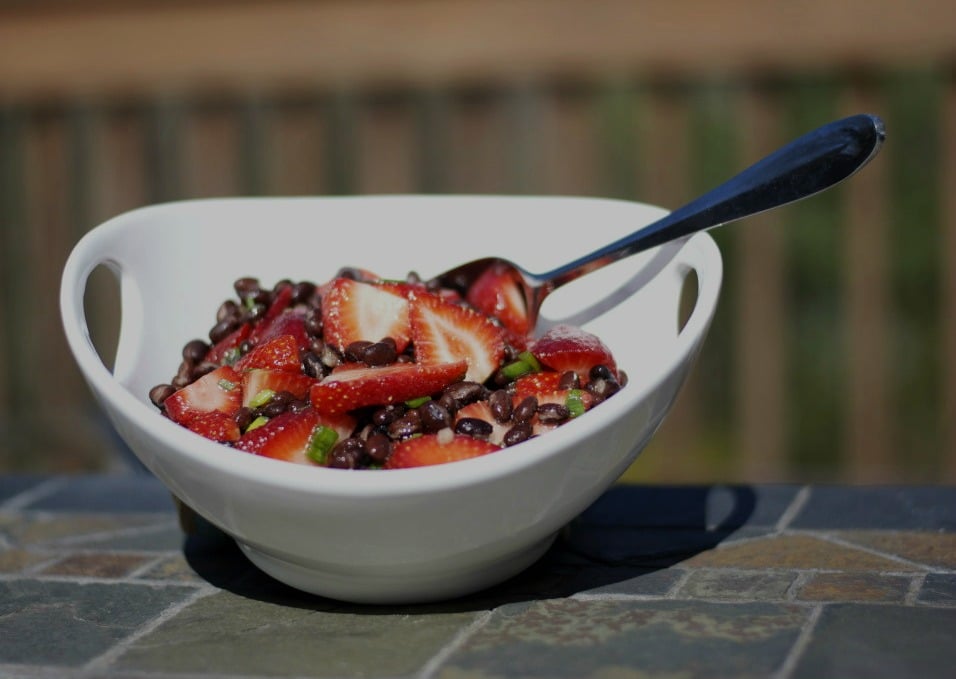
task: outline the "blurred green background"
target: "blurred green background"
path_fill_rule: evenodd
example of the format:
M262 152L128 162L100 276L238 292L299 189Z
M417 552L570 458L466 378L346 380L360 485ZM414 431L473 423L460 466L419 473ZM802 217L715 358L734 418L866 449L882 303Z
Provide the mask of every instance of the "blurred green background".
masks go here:
M725 287L709 341L675 411L625 481L956 482L956 332L952 320L956 306L956 124L956 8L942 3L846 2L835 12L828 3L655 3L612 0L485 2L208 2L195 4L66 0L0 2L0 471L80 471L136 469L82 384L61 335L56 298L61 266L77 238L104 219L133 207L164 201L220 195L419 193L508 193L606 196L676 207L791 138L837 117L867 110L886 120L888 144L874 163L843 187L714 234L725 259ZM92 281L91 331L108 353L116 332L115 291L104 274Z

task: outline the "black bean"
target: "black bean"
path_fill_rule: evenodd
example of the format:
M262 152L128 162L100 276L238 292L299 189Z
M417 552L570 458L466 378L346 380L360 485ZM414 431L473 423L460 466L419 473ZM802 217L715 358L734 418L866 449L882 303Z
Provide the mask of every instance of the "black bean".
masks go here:
M255 417L252 409L245 407L241 407L235 414L233 418L241 431L244 431L251 423Z
M629 379L627 373L622 370L618 370L618 383L622 388L627 385Z
M562 373L559 379L558 389L562 390L573 389L579 389L581 385L579 376L574 370L569 370Z
M511 419L516 423L525 423L530 421L537 411L538 405L538 401L536 397L532 395L524 398L515 408Z
M297 399L290 402L287 407L288 411L295 414L299 414L309 409L311 405L309 401L305 399L301 400Z
M205 356L209 349L209 344L200 339L193 339L184 346L182 352L182 356L184 360L194 364L199 363Z
M354 469L358 467L365 454L365 443L360 439L351 437L342 440L335 445L330 452L327 463L329 467L343 469Z
M490 409L496 421L500 423L506 423L511 420L514 408L512 395L509 391L501 389L491 393L488 400Z
M249 277L244 277L236 280L233 285L238 297L243 300L249 297L252 297L260 291L260 283L257 278Z
M287 405L295 400L295 396L291 392L284 390L282 390L275 393L270 401L281 403Z
M458 434L470 436L476 438L487 439L492 433L494 429L492 424L482 419L465 417L458 420L453 430Z
M302 357L302 368L304 373L310 377L315 378L322 378L326 372L325 368L319 356L313 352L307 352Z
M421 421L422 429L425 433L436 432L452 425L452 417L448 410L435 401L432 400L425 403L417 409Z
M260 289L249 297L256 305L261 305L268 306L272 303L274 296L272 292L264 289Z
M391 342L381 341L368 345L362 352L362 361L371 366L377 366L388 365L395 362L398 357L394 341Z
M307 281L301 281L293 285L292 304L304 304L309 303L316 290L315 284Z
M253 348L253 344L248 340L243 340L239 345L239 350L242 355L250 352Z
M363 361L363 356L364 352L372 343L368 341L361 340L350 343L347 347L346 345L344 353L346 359L353 362L359 362Z
M458 404L459 408L483 398L485 394L485 389L481 384L470 381L461 381L452 384L445 388L443 393L454 399Z
M403 404L388 404L376 410L372 414L372 421L374 425L381 427L386 427L403 416L407 410Z
M438 403L447 410L450 414L454 415L459 408L457 401L447 393L443 393L437 400Z
M163 408L163 402L177 390L170 384L159 384L152 388L149 393L149 398L154 405L159 408Z
M567 420L570 416L570 411L565 405L557 403L545 403L538 406L537 412L539 421L545 424L558 424Z
M313 337L320 337L322 334L323 328L321 311L318 309L310 308L305 315L304 320L306 332Z
M217 323L209 330L209 338L213 343L217 343L226 337L238 327L238 320L226 319Z
M282 414L287 410L287 402L273 400L261 407L259 411L264 417L272 418Z
M506 446L511 446L529 439L533 432L530 422L522 422L514 426L506 432L503 438L503 444Z
M365 450L367 455L373 462L380 463L384 462L391 452L391 442L388 437L380 433L372 433L367 439L365 443Z
M243 313L242 318L241 316L243 322L252 322L260 319L264 317L268 309L267 305L263 303L255 303Z
M209 361L203 361L194 367L192 375L194 380L207 374L221 366Z
M177 374L172 383L176 388L181 388L179 384L187 385L191 383L195 380L193 373L193 366L184 361L180 365L178 369Z
M225 300L220 306L216 314L216 321L219 322L229 319L233 319L238 320L241 313L240 307L232 300Z
M389 424L387 429L389 437L394 440L404 439L417 433L421 433L422 427L421 420L416 411L409 411L403 416L395 420Z
M614 379L613 374L609 367L603 364L599 364L592 367L589 372L589 380L610 379Z
M599 379L590 381L587 386L587 390L595 396L602 400L606 399L615 394L620 388L616 381L612 379Z

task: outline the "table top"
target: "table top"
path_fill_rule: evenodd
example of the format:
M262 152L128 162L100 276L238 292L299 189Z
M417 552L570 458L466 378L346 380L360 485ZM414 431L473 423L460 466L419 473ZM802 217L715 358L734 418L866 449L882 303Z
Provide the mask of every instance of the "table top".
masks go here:
M393 607L352 605L301 593L275 582L254 568L228 538L204 522L188 520L186 535L168 492L150 476L0 477L0 677L414 677L448 679L512 677L894 677L953 676L956 649L956 487L718 486L615 486L566 528L546 556L522 574L486 592L440 604Z

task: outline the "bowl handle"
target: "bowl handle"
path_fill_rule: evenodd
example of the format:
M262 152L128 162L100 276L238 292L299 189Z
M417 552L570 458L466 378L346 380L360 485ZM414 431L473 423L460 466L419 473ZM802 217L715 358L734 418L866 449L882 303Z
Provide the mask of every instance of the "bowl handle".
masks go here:
M67 341L81 369L90 380L95 375L108 378L109 371L92 342L85 311L84 297L89 276L99 266L105 266L117 277L120 291L121 319L119 340L112 375L121 382L132 373L141 343L144 310L139 287L124 256L120 252L118 230L101 227L88 233L77 243L66 262L61 280L60 297L60 310Z
M723 275L722 262L716 243L707 233L701 232L689 238L676 254L673 268L671 270L677 279L678 291L682 287L687 277L692 271L696 272L698 281L695 304L686 322L679 332L678 343L681 354L689 350L693 350L701 343L715 312Z

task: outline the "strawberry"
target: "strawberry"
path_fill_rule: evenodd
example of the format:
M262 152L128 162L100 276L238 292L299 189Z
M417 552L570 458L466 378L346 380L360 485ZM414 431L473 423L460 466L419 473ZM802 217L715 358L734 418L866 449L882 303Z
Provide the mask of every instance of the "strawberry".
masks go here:
M289 391L296 399L303 399L308 395L310 387L317 381L302 373L294 373L285 371L262 369L252 369L242 375L242 406L249 406L254 397L264 390L270 390L276 393L283 391Z
M237 441L240 436L239 426L233 417L218 411L212 411L198 414L185 422L185 426L192 431L214 441L221 442Z
M297 310L289 309L279 314L270 320L260 322L253 333L251 340L254 345L260 346L284 335L290 335L294 337L298 350L304 352L309 350L310 342L308 334L305 328L305 315Z
M496 317L511 332L520 337L528 334L531 329L521 282L513 271L504 265L490 267L482 273L467 291L466 298L469 303L484 314Z
M425 293L415 293L410 300L409 314L416 361L422 364L447 363L464 359L468 362L467 380L482 383L498 368L504 354L504 331L484 316L474 310L448 302L436 295Z
M613 374L617 374L616 364L610 350L597 336L571 325L556 325L548 330L539 338L533 342L530 348L531 353L545 366L560 373L569 370L577 372L582 379L587 379L590 369L597 365L606 365Z
M547 371L545 372L532 373L518 378L515 382L515 393L519 400L531 395L538 395L545 393L558 391L562 373Z
M257 345L264 341L264 334L272 324L274 320L290 306L293 295L293 291L292 286L287 285L279 289L265 313L256 325L249 339L253 345Z
M429 434L403 441L395 445L384 466L385 469L398 469L434 465L463 460L487 454L501 449L500 445L467 436L455 435L447 438L440 434Z
M242 398L241 375L229 366L223 366L216 369L169 396L164 403L165 410L171 419L181 424L185 424L190 420L203 413L218 412L231 416L240 408Z
M397 363L382 367L342 367L311 387L310 398L313 408L324 414L333 414L345 412L365 406L398 403L414 398L432 394L455 382L460 381L465 375L468 366L465 361L426 365L407 363Z
M462 419L467 418L473 418L483 420L492 425L492 433L488 436L487 440L498 445L502 445L504 435L512 425L510 423L504 424L499 423L495 418L487 401L482 400L471 403L459 409L456 414L455 421L456 423Z
M247 370L261 368L291 372L301 372L301 366L298 342L295 336L291 334L285 334L265 342L254 348L247 354L242 357L233 365L234 369L241 372Z
M230 353L237 351L240 344L249 337L253 327L248 323L244 323L235 330L217 343L212 346L204 358L205 361L221 365Z
M298 413L286 412L271 419L264 425L246 433L236 442L235 447L244 451L276 459L303 464L314 464L307 455L311 437L317 426L322 425L335 431L339 439L350 436L355 425L354 419L346 415L332 417L320 414L313 409L307 409Z
M385 285L361 282L346 278L337 278L331 283L322 300L322 314L325 340L341 351L354 341L364 341L377 342L389 336L395 341L397 350L400 354L410 342L409 323L409 305L402 292Z

